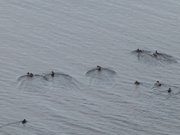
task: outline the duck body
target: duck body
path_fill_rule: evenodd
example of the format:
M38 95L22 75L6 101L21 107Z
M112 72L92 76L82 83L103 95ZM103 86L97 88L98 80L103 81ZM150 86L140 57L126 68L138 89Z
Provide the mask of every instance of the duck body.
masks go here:
M136 81L133 83L136 85L140 85L140 82Z

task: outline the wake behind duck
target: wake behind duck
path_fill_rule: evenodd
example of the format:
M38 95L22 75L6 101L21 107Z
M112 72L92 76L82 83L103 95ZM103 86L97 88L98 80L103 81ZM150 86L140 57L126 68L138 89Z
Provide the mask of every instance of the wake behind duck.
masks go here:
M52 71L49 73L44 74L44 75L53 85L54 86L66 87L66 88L70 87L68 88L80 88L78 87L79 83L73 76L72 78L72 76L65 73Z
M151 56L156 59L162 62L171 63L177 63L177 60L172 56L165 53L160 53L156 50Z
M172 56L165 53L161 53L156 50L155 52L150 51L146 50L144 50L137 48L139 49L137 49L133 51L132 52L132 53L137 55L138 60L141 60L145 62L149 62L157 64L158 63L167 63L169 64L173 63L177 63L177 60Z
M27 72L27 74L25 75L20 76L17 80L20 81L26 79L40 78L43 78L44 80L48 80L45 76L37 74L32 74L34 73Z
M44 76L49 79L51 78L60 77L67 78L65 79L72 80L73 78L73 77L69 75L64 73L51 71L52 72L44 75Z
M114 70L107 68L102 67L98 65L96 67L86 72L86 76L89 77L90 85L103 86L110 86L110 87L114 86L114 85L116 82L116 72Z
M132 52L132 53L137 54L144 54L142 53L147 54L151 53L151 51L140 49L139 48L133 51Z
M94 68L86 72L87 77L88 76L94 73L105 73L111 75L115 75L116 73L116 72L110 69L102 67L98 65L97 64L96 68Z

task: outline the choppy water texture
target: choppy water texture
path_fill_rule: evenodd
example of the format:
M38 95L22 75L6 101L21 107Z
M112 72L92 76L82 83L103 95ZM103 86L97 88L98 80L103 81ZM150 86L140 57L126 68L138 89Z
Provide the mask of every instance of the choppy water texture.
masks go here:
M19 135L23 134L30 135L138 135L180 135L180 77L179 73L180 69L180 1L178 0L68 0L0 0L0 87L0 135ZM138 55L132 51L139 48L148 52ZM28 71L38 75L32 78L25 76ZM100 72L93 70L99 64L104 69ZM158 80L162 83L162 87L154 87L154 83ZM53 77L49 74L52 70L60 74ZM28 124L23 125L19 122L24 119L28 119ZM153 56L153 54L156 50L163 55ZM139 86L133 85L136 80L140 82ZM173 89L171 93L167 92L169 88Z

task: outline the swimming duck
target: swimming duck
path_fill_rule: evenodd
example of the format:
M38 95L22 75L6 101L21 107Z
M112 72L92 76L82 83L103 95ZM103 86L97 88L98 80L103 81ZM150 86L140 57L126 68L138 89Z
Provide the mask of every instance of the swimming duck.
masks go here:
M34 76L33 73L31 73L27 72L27 76L29 77L33 77Z
M168 90L168 93L171 93L172 91L170 87Z
M157 57L157 54L155 53L152 54L154 55L152 56Z
M102 69L102 67L101 66L97 66L96 70L97 69L99 71L103 70Z
M54 77L55 74L53 70L51 73L51 77Z
M140 82L136 81L133 83L136 85L140 85Z
M156 49L155 54L159 54Z
M155 85L159 87L162 85L159 81L156 81Z
M153 54L154 57L156 57L161 54L157 52L159 51L156 50Z
M138 48L136 51L138 53L142 53L142 50Z
M29 77L33 77L34 76L32 72L31 74L30 72Z
M27 123L27 120L25 119L20 122L23 124L23 125Z

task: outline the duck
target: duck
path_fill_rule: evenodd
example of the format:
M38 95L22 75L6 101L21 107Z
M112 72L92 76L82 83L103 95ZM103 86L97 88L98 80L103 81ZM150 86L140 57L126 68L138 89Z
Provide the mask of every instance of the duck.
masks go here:
M102 69L102 67L98 65L97 65L96 69L99 71L103 70Z
M27 123L27 120L25 119L20 122L23 124L23 125Z
M54 77L55 73L53 70L51 73L51 77Z
M140 82L136 81L133 83L136 85L140 85Z
M170 87L168 90L168 93L171 93L172 91L172 89Z
M29 77L33 77L34 76L33 73L31 73L27 72L27 76Z
M163 85L158 81L156 81L155 86L161 87L159 86Z
M138 48L136 51L138 53L142 53L143 51L142 50Z

